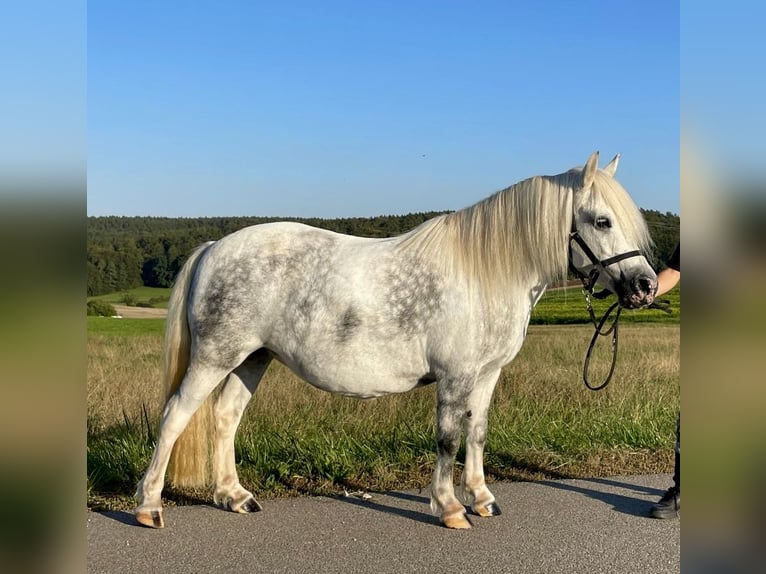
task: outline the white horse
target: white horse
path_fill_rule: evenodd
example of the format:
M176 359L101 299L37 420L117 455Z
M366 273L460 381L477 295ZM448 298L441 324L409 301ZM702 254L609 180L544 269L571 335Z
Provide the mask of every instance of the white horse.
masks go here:
M652 245L643 217L623 187L614 178L619 155L601 171L596 151L584 166L558 175L528 178L466 209L434 218L400 236L382 239L358 238L293 223L272 223L248 227L196 249L177 278L169 304L164 353L164 375L168 393L156 450L138 489L135 515L139 524L163 528L161 493L172 450L171 480L182 486L209 484L208 444L214 434L212 474L215 502L239 514L261 510L261 504L240 484L235 466L234 437L243 412L272 359L278 359L311 384L327 391L363 399L404 392L429 383L437 384L436 462L431 485L431 508L447 528L470 528L465 506L457 499L451 476L463 428L466 434L466 452L461 484L465 501L478 516L494 516L501 512L485 482L483 460L489 403L501 369L513 359L523 343L532 309L550 282L566 275L570 235L575 231L592 252L587 256L580 243L571 247L572 264L585 273L597 269L599 284L615 293L623 307L636 308L653 303L657 277L644 256ZM206 400L222 381L213 406Z

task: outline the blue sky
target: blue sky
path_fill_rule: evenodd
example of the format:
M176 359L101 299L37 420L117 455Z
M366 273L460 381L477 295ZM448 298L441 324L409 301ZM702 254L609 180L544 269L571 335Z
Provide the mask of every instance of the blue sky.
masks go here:
M683 4L683 31L681 49L683 128L691 134L692 143L707 152L712 161L729 182L740 178L760 181L762 187L766 177L766 151L763 143L766 130L766 113L763 108L766 97L766 57L764 53L763 26L766 19L766 4L749 0L737 0L725 4L706 2L699 3L689 0Z
M86 159L86 11L84 3L27 0L23 2L4 2L0 15L0 200L7 194L15 194L20 181L25 192L30 181L64 189L70 194L73 186L84 186L83 172Z
M623 156L617 176L641 207L679 213L680 52L678 3L663 1L635 2L150 2L89 2L88 7L88 215L229 216L247 215L341 217L459 209L517 181L536 174L558 173L583 162L592 151L601 150L602 165L618 152Z

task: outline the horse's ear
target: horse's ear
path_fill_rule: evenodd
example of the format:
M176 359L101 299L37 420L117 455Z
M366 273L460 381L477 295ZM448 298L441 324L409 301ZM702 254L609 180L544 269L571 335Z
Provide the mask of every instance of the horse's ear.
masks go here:
M612 177L614 177L617 168L622 155L618 154L603 168L603 172L604 171Z
M598 168L598 164L599 152L595 150L588 159L585 166L583 170L583 188L586 189L590 188L594 180L596 172Z

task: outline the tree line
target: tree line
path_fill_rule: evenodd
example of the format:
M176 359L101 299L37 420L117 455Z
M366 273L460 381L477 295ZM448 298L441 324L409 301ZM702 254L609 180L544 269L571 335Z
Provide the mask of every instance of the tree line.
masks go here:
M152 287L169 287L189 254L196 246L207 241L216 240L246 226L277 221L295 221L345 234L372 237L389 237L399 235L436 216L447 212L422 212L403 215L383 215L378 217L325 219L315 218L220 217L196 218L128 217L117 216L87 217L87 295L92 296L127 290L144 285ZM680 219L678 215L650 210L642 210L655 243L654 259L658 270L662 268L678 241L680 228Z

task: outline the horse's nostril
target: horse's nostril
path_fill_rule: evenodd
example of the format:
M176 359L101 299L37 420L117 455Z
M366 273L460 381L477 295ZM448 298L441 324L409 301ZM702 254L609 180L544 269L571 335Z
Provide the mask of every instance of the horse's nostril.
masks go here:
M650 294L654 293L655 287L655 281L648 276L640 276L633 281L634 289L637 293L643 293Z

